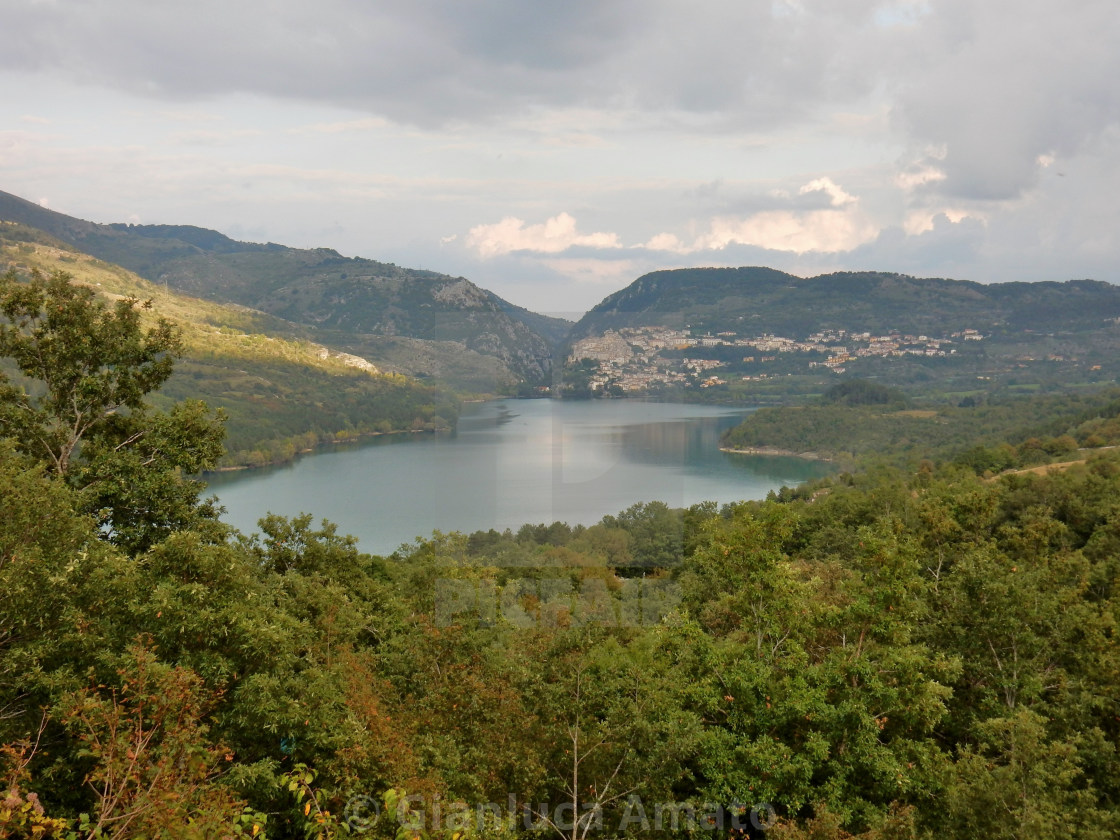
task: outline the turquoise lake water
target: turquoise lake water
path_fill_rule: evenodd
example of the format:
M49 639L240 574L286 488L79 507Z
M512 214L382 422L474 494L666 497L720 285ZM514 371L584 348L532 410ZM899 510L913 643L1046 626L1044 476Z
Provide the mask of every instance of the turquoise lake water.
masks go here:
M456 432L440 435L390 435L314 453L283 467L208 476L210 487L228 511L224 519L246 533L255 531L257 519L270 512L290 516L305 512L334 521L343 533L356 535L363 550L381 555L432 531L472 531L560 521L590 525L637 502L661 501L678 508L709 499L720 503L764 497L769 490L824 474L826 466L800 459L723 453L718 450L719 433L741 421L750 409L620 400L585 401L503 400L465 406Z

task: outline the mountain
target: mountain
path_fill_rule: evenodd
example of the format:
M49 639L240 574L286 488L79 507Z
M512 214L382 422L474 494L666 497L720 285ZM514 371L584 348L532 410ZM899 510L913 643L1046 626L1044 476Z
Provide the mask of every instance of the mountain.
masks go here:
M120 267L82 253L46 233L8 220L0 223L0 272L13 268L19 273L66 271L78 282L94 288L107 301L127 297L153 301L151 316L164 317L176 324L183 336L184 356L176 364L174 375L151 400L159 407L184 399L200 399L228 414L226 466L255 466L287 460L297 452L321 443L346 441L363 434L445 429L454 425L459 405L453 393L397 374L385 373L366 360L310 340L309 330L275 317L240 306L192 298L152 283ZM17 375L7 360L0 359L0 366L7 375Z
M965 321L978 330L1023 331L1083 330L1099 328L1106 319L1120 317L1120 286L1100 281L982 283L876 272L845 272L802 278L769 268L749 267L741 268L702 268L652 272L608 297L586 314L571 331L576 338L622 327L657 324L720 332L754 323L771 334L798 336L829 329L878 332L894 330L910 333L939 332Z
M297 249L280 245L238 242L216 231L190 226L166 225L95 224L58 213L0 191L0 218L15 221L48 233L80 251L130 270L146 279L200 298L243 305L313 330L317 341L362 356L382 367L415 376L432 377L472 392L499 392L516 386L518 382L541 383L549 378L553 348L571 326L568 322L528 312L462 278L358 258L347 258L330 249Z
M578 391L641 391L705 387L744 398L743 388L772 387L776 377L794 377L789 388L796 391L798 375L816 378L800 383L814 391L834 373L876 376L900 384L936 380L961 386L992 380L1014 385L1109 379L1120 373L1120 286L1093 280L989 284L876 272L845 272L802 278L766 267L686 269L649 273L600 302L571 329L565 379Z

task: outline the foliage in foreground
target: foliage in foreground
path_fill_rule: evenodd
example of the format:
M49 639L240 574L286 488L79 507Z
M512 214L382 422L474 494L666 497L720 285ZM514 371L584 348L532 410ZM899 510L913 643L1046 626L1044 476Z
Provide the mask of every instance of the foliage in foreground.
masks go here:
M439 536L385 561L359 554L351 541L309 520L268 519L256 541L184 530L132 556L100 539L90 520L74 510L74 491L8 449L0 459L5 515L0 534L0 584L8 595L0 621L0 740L8 745L10 801L39 802L47 818L108 836L233 832L246 812L273 838L343 829L354 805L402 787L430 822L433 802L498 803L537 824L563 804L600 811L606 837L637 795L649 813L650 829L628 822L627 836L654 836L653 807L665 803L770 804L786 837L900 836L890 826L904 823L913 837L1034 836L1106 837L1115 832L1118 765L1116 613L1120 463L1106 456L1061 474L986 481L958 472L866 476L833 483L815 498L695 510L680 539L682 561L643 580L612 564L612 548L633 559L632 533L608 521L589 537L551 528L559 543L500 534L538 564L509 566L463 535ZM298 803L288 787L299 764L315 774ZM0 821L10 836L20 836L18 808ZM679 596L650 611L649 593Z
M88 504L88 493L13 425L0 460L0 838L267 837L632 837L761 835L791 838L1113 837L1120 829L1118 590L1120 562L1120 459L1106 450L1059 474L1010 474L992 482L955 463L844 474L762 502L674 511L656 503L633 507L590 528L527 526L518 532L438 535L382 559L363 554L329 524L269 516L254 539L230 532L195 498L193 515L125 541ZM81 443L75 463L98 463L105 450ZM20 409L22 397L8 391L4 409Z

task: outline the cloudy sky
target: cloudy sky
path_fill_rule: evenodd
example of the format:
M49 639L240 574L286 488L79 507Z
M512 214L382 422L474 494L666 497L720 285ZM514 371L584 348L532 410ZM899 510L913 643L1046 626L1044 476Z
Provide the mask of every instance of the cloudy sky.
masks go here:
M398 0L0 0L0 189L92 221L197 224L246 240L313 246L467 277L517 303L540 311L579 312L651 269L696 265L769 265L804 275L839 269L870 269L988 281L1092 278L1120 282L1120 15L1113 0Z

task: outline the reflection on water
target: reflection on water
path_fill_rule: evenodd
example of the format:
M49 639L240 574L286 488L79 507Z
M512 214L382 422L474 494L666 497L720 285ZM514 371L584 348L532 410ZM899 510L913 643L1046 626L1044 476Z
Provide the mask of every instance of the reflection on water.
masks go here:
M765 496L769 490L823 474L827 467L801 459L729 454L717 450L720 432L740 422L746 411L707 406L626 401L494 401L466 406L455 433L443 435L392 435L335 448L283 467L213 476L209 484L228 510L225 519L244 531L254 530L256 520L269 511L291 516L305 511L335 521L343 532L357 535L363 550L387 554L403 542L440 531L517 528L520 524L558 521L592 524L637 502L659 500L677 508L708 499L721 503Z
M480 409L475 406L467 405L457 425L456 433L461 434L474 431L502 426L511 422L518 416L506 402L500 402Z

